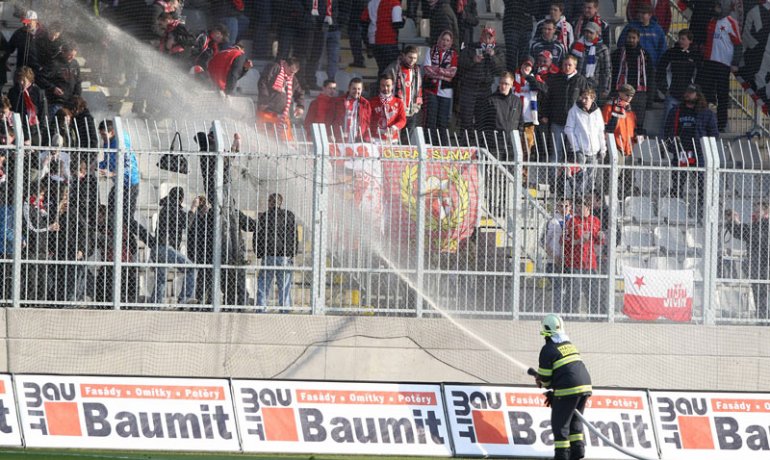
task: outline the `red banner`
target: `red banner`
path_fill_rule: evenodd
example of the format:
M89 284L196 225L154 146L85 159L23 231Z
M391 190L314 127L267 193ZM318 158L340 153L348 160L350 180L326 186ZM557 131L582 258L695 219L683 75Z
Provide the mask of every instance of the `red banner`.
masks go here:
M628 317L639 320L655 320L660 317L664 317L673 321L686 322L692 320L693 293L694 275L692 270L653 270L628 267L623 267L625 284L624 307L624 312Z

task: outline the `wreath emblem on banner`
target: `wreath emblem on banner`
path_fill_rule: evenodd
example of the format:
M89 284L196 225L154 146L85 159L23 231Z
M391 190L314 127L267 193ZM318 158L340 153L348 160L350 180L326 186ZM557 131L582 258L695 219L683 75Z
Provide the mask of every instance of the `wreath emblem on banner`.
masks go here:
M401 202L405 205L412 220L416 221L418 217L418 195L431 201L426 213L428 218L426 224L427 228L432 231L450 231L461 226L469 211L470 206L469 185L458 169L454 167L444 167L447 179L442 179L437 176L427 176L425 182L425 189L419 194L416 189L418 177L418 164L405 166L401 176L400 184ZM455 200L451 189L452 185L456 195Z

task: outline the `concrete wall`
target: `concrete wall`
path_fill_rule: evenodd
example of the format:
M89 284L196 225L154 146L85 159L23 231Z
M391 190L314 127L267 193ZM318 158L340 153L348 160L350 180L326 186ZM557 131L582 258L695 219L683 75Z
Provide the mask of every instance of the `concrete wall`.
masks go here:
M0 313L0 346L0 370L15 373L41 373L170 376L215 376L220 377L408 381L449 381L509 383L531 383L531 379L515 364L480 345L445 320L433 319L252 314L28 309L3 309ZM580 348L596 385L669 389L770 391L770 329L762 327L708 327L687 325L571 323L566 326L573 341ZM537 321L471 320L463 322L505 353L528 366L536 366L541 340Z

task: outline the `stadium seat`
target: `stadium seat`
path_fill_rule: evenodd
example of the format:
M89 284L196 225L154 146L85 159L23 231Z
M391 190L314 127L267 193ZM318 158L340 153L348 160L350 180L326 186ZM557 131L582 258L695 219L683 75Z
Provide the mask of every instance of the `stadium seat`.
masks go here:
M640 193L645 196L661 196L666 194L671 188L671 170L658 170L640 169L636 168L631 170L633 171L633 187L638 188Z
M673 227L656 227L654 233L657 245L668 255L677 255L681 256L687 254L694 254L695 250L688 246L685 232L681 229Z
M653 138L645 138L643 141L633 146L632 157L636 163L640 163L644 165L660 165L664 163L669 164L666 155L661 150L657 139Z
M359 73L351 72L344 70L338 70L335 76L335 78L340 94L344 94L347 90L350 82L352 79L357 77L359 78L363 77Z
M240 94L245 95L258 95L258 84L260 76L260 72L256 69L252 69L244 75L237 83L237 90Z
M622 277L623 273L623 267L627 266L637 268L649 268L649 258L641 254L622 254L617 256L616 261L616 274Z
M672 257L660 256L655 256L649 258L649 268L653 269L662 270L679 270L681 267L677 259Z
M657 222L657 214L653 203L649 198L641 197L626 197L624 205L624 219L626 222L641 223L652 223Z
M728 190L731 190L738 196L751 199L754 198L766 197L770 192L770 177L751 172L745 173L733 172L725 173L729 186Z
M715 300L717 312L717 318L729 319L734 318L749 318L754 314L755 308L755 304L751 286L747 283L732 285L722 285L717 288L717 293Z
M653 235L648 228L637 226L629 226L631 225L621 227L621 246L623 250L633 253L645 253L654 252L657 248Z
M683 200L676 198L661 198L658 202L658 216L665 222L676 225L691 223L694 219L688 214L688 205Z
M694 279L699 282L703 280L703 264L704 262L702 258L697 258L689 257L685 258L681 266L682 269L692 269L694 272Z
M685 232L687 244L697 252L700 253L703 248L705 240L705 229L702 227L698 227L694 228L687 228Z

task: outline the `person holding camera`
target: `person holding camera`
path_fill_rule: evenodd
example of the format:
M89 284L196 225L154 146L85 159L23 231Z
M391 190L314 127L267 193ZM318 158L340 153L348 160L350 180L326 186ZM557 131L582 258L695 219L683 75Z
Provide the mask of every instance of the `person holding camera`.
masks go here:
M502 72L504 63L501 55L496 53L496 41L494 28L486 27L482 30L480 42L472 44L463 49L459 56L458 75L460 79L460 87L458 91L459 117L459 128L468 130L475 128L474 119L478 117L491 91L491 87L495 77Z
M753 282L752 287L758 320L768 320L768 300L770 292L770 284L766 284L770 276L770 201L766 198L755 203L751 223L742 223L738 213L730 209L726 210L725 216L729 221L726 225L726 231L731 233L733 237L743 240L748 248L748 255L744 259L744 274L748 274L751 280L764 282Z

